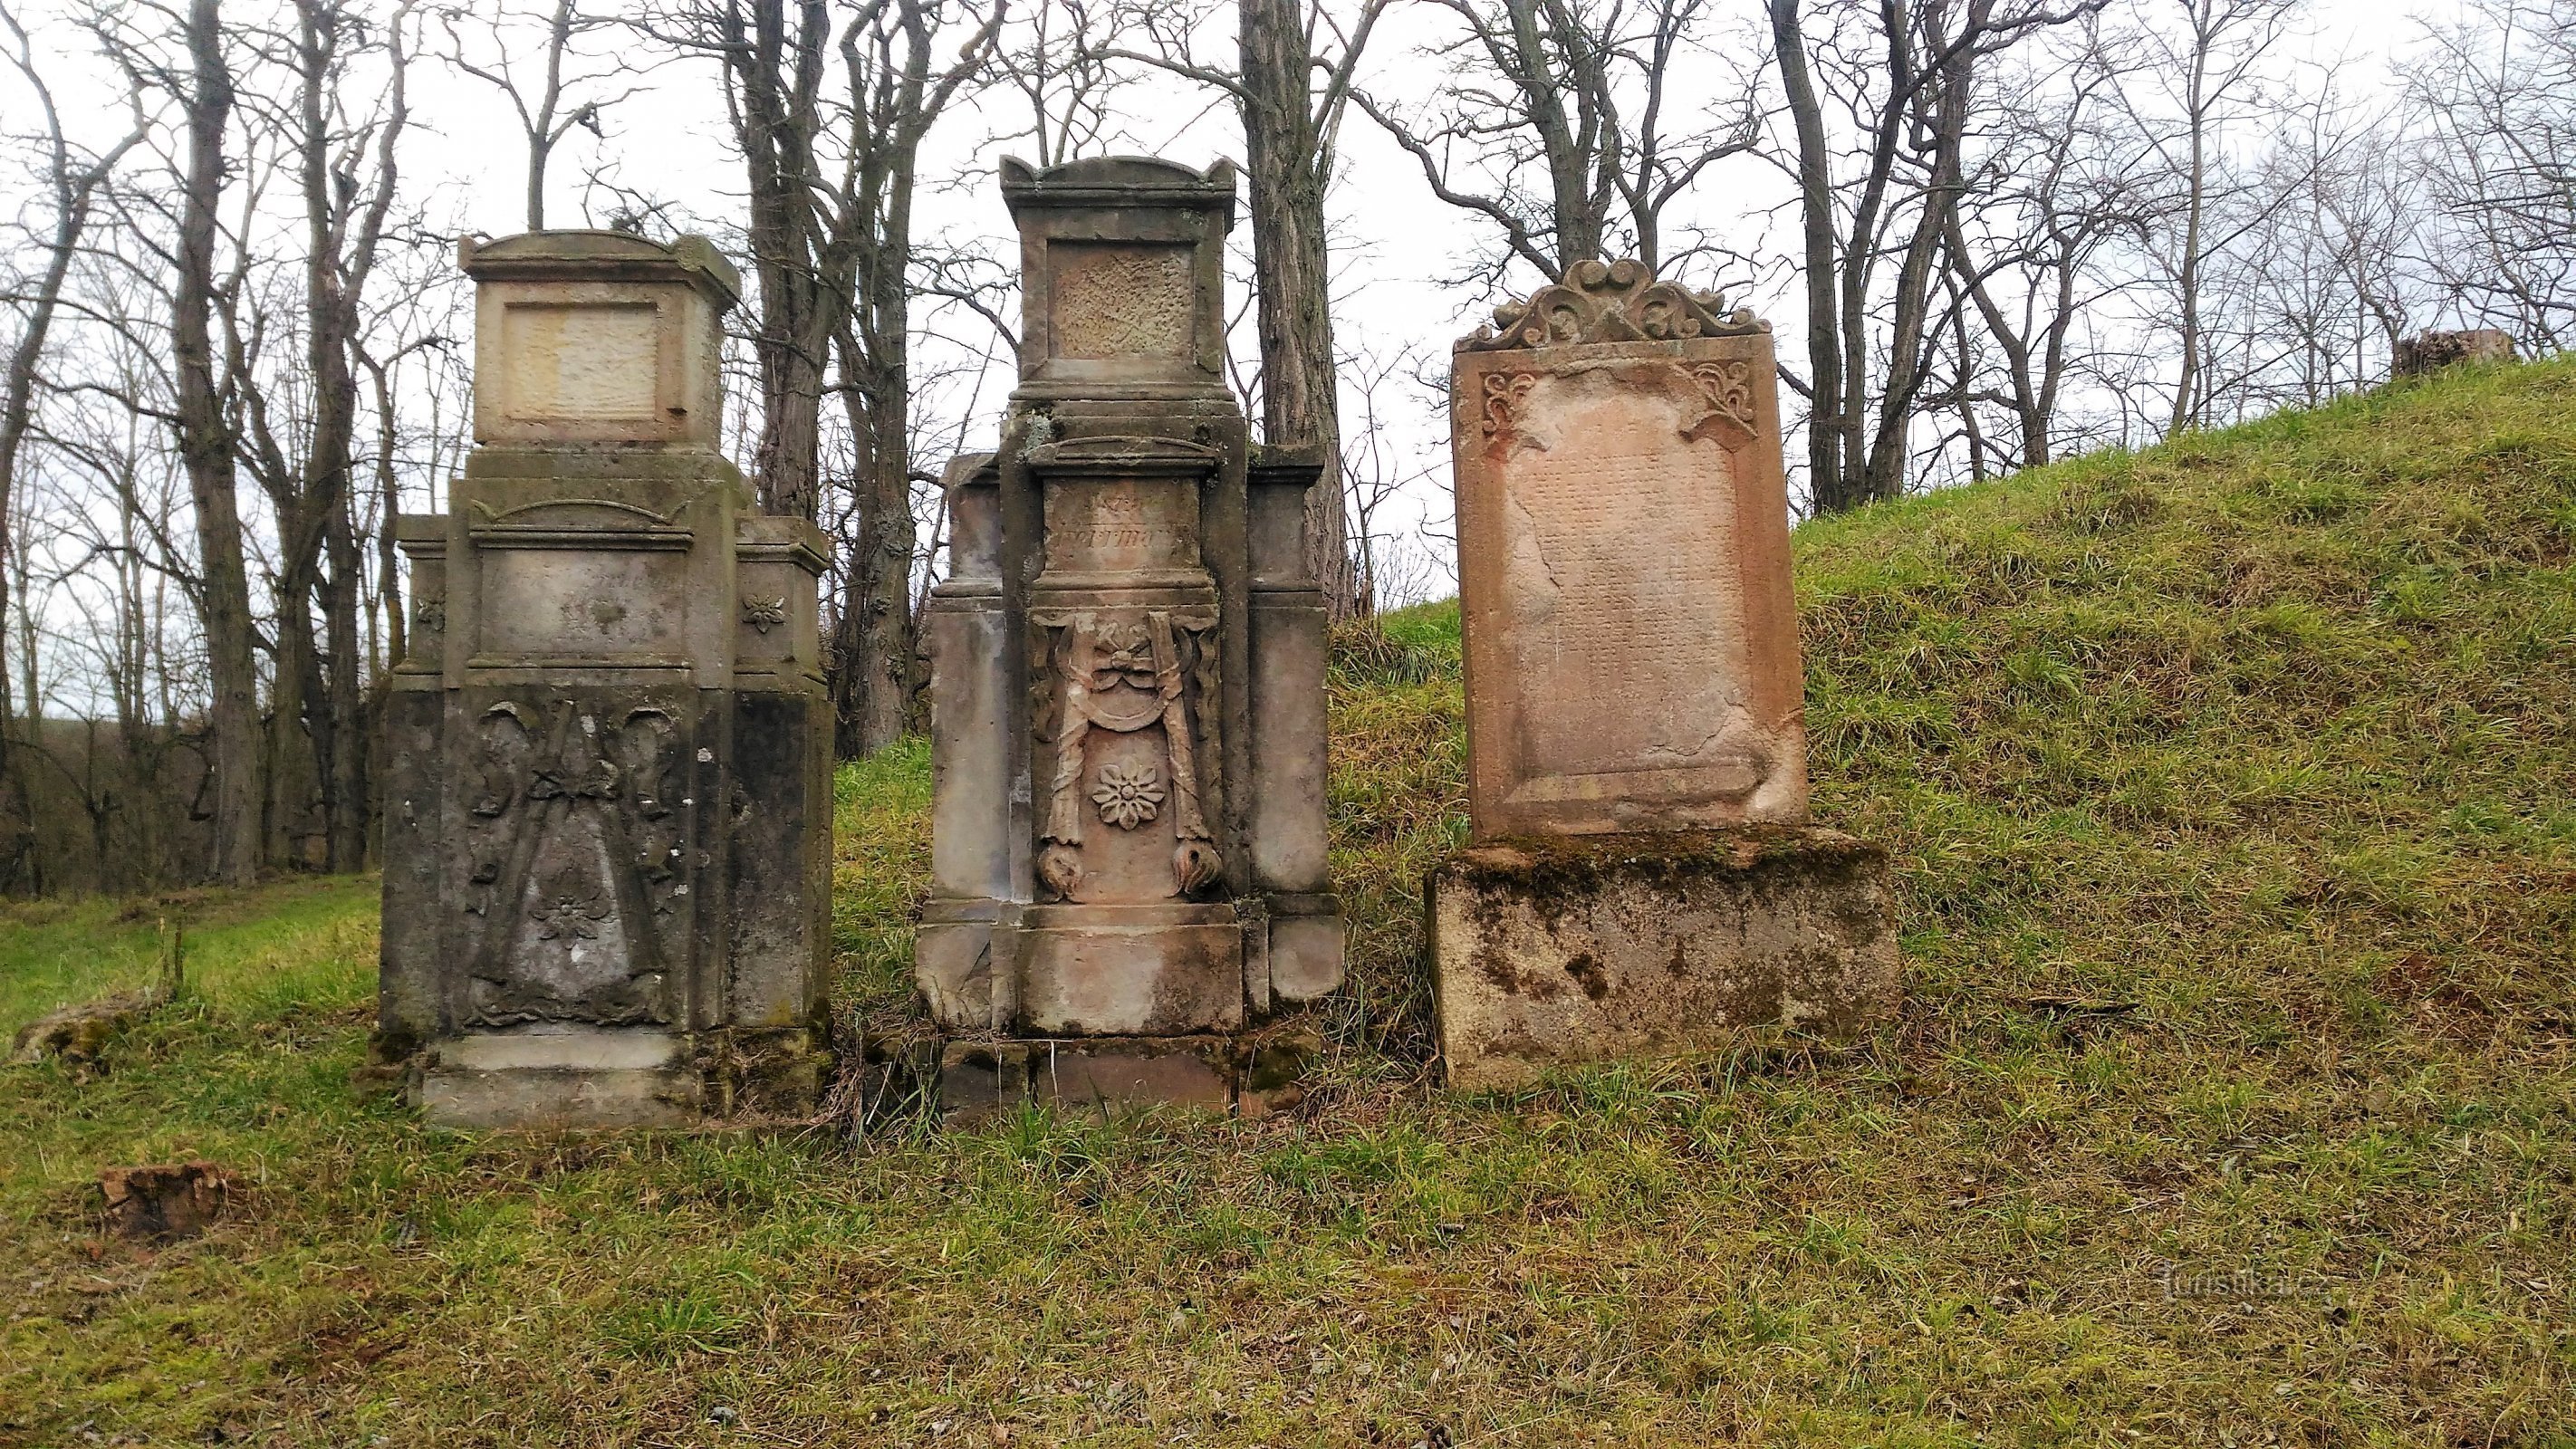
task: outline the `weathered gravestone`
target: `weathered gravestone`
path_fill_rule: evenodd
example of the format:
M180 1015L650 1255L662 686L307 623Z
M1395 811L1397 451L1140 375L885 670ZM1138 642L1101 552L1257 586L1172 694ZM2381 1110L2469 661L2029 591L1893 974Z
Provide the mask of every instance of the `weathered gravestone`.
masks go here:
M827 545L808 522L755 514L742 476L717 451L719 317L738 297L736 273L703 238L665 246L613 232L544 232L461 246L461 263L478 285L473 449L443 517L400 518L396 537L413 564L412 628L389 697L379 1058L411 1068L412 1094L433 1121L464 1125L644 1126L810 1105L824 1076L830 844L830 710L819 678L815 585Z
M1033 1094L1083 1100L1234 1101L1253 1045L1243 1034L1280 1006L1328 993L1342 978L1342 928L1325 866L1322 601L1304 567L1302 500L1320 474L1314 457L1247 447L1246 422L1223 381L1222 242L1234 216L1234 169L1223 161L1203 174L1159 160L1108 157L1038 170L1005 161L1002 191L1022 233L1025 312L1020 374L995 455L964 458L950 470L951 570L928 604L935 785L933 887L917 934L916 977L947 1044L940 1089L952 1110Z
M2392 377L2425 376L2456 364L2486 364L2514 361L2518 355L2511 335L2499 329L2487 328L2470 330L2429 330L2395 341L2392 358Z
M1881 849L1807 823L1802 671L1792 590L1774 362L1768 325L1622 263L1586 262L1455 347L1452 424L1464 631L1473 844L1436 869L1427 892L1439 1033L1449 1080L1466 1086L1518 1082L1557 1062L1692 1048L1735 1024L1781 1021L1847 1028L1893 1009L1897 968Z

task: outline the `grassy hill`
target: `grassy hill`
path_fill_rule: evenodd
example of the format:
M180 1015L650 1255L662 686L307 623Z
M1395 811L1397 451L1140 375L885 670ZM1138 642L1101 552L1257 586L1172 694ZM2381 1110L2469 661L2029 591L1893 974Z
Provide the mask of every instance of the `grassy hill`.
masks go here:
M1421 871L1463 828L1454 608L1407 612L1335 665L1335 866L1355 918L1356 986L1328 1007L1337 1057L1297 1121L1024 1119L964 1133L823 1130L536 1141L433 1133L350 1090L371 994L371 909L361 882L195 901L204 990L123 1037L93 1080L48 1063L0 1075L0 1445L104 1442L1418 1445L2572 1444L2576 1403L2576 365L2465 375L1808 526L1796 539L1819 813L1892 845L1900 868L1909 1005L1877 1038L1843 1048L1760 1033L1709 1059L1597 1070L1518 1094L1467 1098L1430 1089L1413 914ZM927 764L916 748L844 773L841 920L850 1011L901 1013L906 916L926 866ZM105 904L0 915L0 1026L149 972L151 912ZM96 1169L189 1154L231 1164L253 1184L246 1214L157 1255L94 1240Z

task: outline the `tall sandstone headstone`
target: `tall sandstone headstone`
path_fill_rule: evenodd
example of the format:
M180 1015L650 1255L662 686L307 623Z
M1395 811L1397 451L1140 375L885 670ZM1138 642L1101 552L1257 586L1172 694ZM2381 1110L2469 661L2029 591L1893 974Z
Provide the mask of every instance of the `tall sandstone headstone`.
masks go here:
M1472 844L1435 869L1427 896L1440 1037L1448 1078L1459 1085L1508 1085L1557 1063L1694 1048L1739 1025L1779 1021L1849 1029L1893 1009L1897 964L1880 849L1808 823L1802 673L1790 569L1775 367L1768 325L1623 262L1586 262L1455 347L1452 422L1466 672Z
M1342 978L1342 931L1325 864L1323 602L1304 566L1302 500L1321 474L1314 456L1248 447L1246 421L1223 382L1223 239L1232 222L1236 179L1227 162L1200 173L1159 160L1107 157L1038 170L1005 161L1001 189L1021 232L1025 313L1020 371L996 454L962 458L949 470L950 570L927 606L934 750L933 888L917 935L916 978L948 1045L941 1092L953 1108L1036 1093L1085 1100L1234 1100L1250 1030L1279 1007L1330 992Z
M396 538L412 563L412 628L389 695L379 1060L405 1067L411 1094L433 1122L486 1126L669 1126L737 1112L796 1111L812 1103L824 1078L831 812L829 704L819 674L815 590L828 545L809 522L756 514L742 475L718 453L720 316L738 298L737 274L703 238L662 245L618 233L573 231L464 242L460 262L477 284L473 449L442 516L397 519Z

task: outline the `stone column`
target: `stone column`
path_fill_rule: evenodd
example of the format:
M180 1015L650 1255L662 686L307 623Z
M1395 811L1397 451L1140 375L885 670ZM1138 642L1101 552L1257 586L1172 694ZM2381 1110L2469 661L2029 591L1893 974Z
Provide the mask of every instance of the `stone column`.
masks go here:
M1428 895L1439 1032L1448 1078L1466 1086L1515 1082L1558 1062L1704 1045L1735 1024L1776 1020L1850 1029L1893 1010L1897 966L1883 851L1808 823L1800 655L1792 589L1775 370L1768 325L1623 262L1586 262L1455 347L1452 396L1473 844L1434 871Z
M412 1097L433 1121L459 1125L666 1125L744 1110L801 1110L824 1080L831 813L829 704L820 679L815 590L828 545L807 521L755 515L743 477L719 453L718 320L739 292L735 272L703 238L663 246L619 233L550 231L461 246L460 264L478 282L474 446L443 518L403 517L394 526L414 569L415 630L391 681L379 1059L406 1067Z
M1300 500L1318 476L1312 460L1251 460L1244 419L1223 382L1222 240L1233 219L1234 173L1225 162L1202 174L1156 160L1112 157L1038 171L1006 161L1002 189L1022 232L1025 309L1021 375L995 456L962 460L951 470L952 570L931 604L935 786L934 889L919 936L915 970L938 1026L952 1033L1000 1033L1015 1041L952 1046L944 1091L952 1103L1015 1090L1102 1099L1232 1100L1243 1032L1280 1002L1312 999L1341 980L1340 916L1323 869L1322 611L1312 583L1288 559L1302 551Z

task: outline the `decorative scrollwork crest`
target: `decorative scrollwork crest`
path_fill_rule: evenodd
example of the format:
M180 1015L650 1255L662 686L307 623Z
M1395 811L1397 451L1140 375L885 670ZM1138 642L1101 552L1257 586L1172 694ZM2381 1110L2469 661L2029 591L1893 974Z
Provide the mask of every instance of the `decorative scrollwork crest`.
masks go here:
M1655 280L1643 263L1625 259L1612 262L1586 261L1569 268L1563 281L1540 289L1525 301L1504 303L1495 309L1493 327L1482 327L1453 346L1457 352L1509 350L1572 343L1670 341L1700 337L1749 335L1769 330L1745 308L1727 312L1722 297Z

